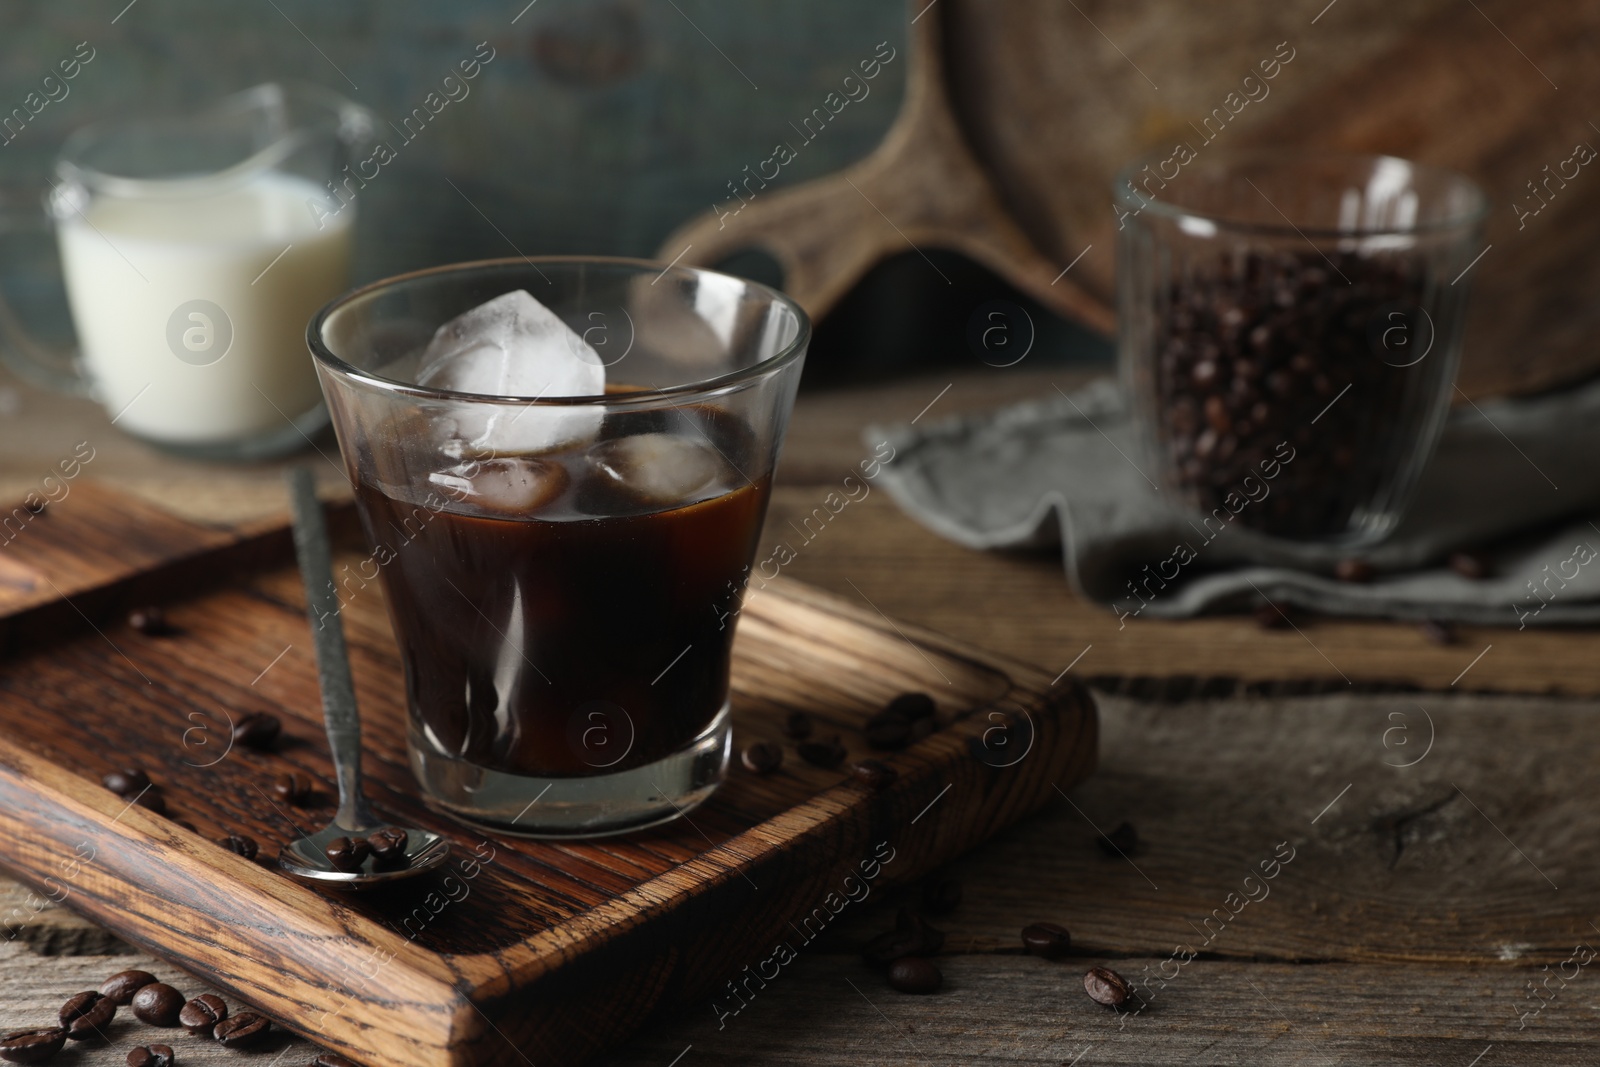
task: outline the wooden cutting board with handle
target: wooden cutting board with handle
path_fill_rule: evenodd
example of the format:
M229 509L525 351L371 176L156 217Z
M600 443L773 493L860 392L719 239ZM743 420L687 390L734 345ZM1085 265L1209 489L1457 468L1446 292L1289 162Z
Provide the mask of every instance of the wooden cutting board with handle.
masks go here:
M0 866L34 888L297 1032L364 1064L415 1067L530 1062L549 1067L581 1062L661 1012L735 1013L756 984L782 980L780 970L849 907L920 876L1036 808L1094 768L1097 717L1077 685L781 580L751 596L739 623L733 677L736 744L771 739L787 750L780 770L761 777L735 764L724 787L706 804L669 826L588 842L534 842L475 830L435 814L418 800L405 756L402 673L377 584L345 585L345 622L364 725L368 792L381 818L445 832L453 844L447 868L384 890L352 895L315 889L282 876L267 859L302 826L320 826L332 814L332 783L301 585L282 518L239 531L201 527L87 480L74 485L72 504L25 521L0 550ZM937 701L939 729L900 752L870 751L860 730L867 716L902 691L927 691ZM850 755L842 766L824 769L801 761L780 727L797 710L810 714L818 737L838 736ZM99 784L105 773L131 764L147 770L166 814L127 802ZM231 744L230 724L255 711L279 716L285 737L269 752ZM319 784L307 807L278 802L267 793L273 777L293 770ZM160 602L177 633L157 637L131 628L129 609ZM873 786L850 773L852 762L872 756L894 768L892 782ZM257 840L261 858L250 861L216 843L234 832ZM347 535L344 558L359 563L361 550ZM349 507L334 514L349 535Z
M1600 324L1600 168L1573 162L1579 144L1600 148L1600 66L1591 42L1600 40L1600 0L1254 0L1225 6L1172 0L908 0L910 52L903 110L876 152L837 174L799 185L759 189L734 218L713 209L689 221L661 244L661 258L712 265L749 246L771 252L786 272L785 288L819 319L873 265L890 256L933 247L964 253L1061 315L1112 333L1115 224L1109 190L1115 171L1140 153L1185 141L1202 154L1210 147L1280 147L1386 153L1459 169L1482 183L1492 205L1484 256L1472 269L1473 296L1459 381L1469 396L1538 391L1600 371L1600 348L1589 342ZM1286 55L1273 78L1262 83L1260 63ZM774 140L794 139L781 123Z

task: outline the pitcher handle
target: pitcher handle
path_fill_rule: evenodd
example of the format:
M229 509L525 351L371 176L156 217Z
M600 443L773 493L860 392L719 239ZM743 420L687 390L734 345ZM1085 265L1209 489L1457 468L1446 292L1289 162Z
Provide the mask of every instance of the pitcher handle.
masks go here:
M0 363L29 383L52 391L81 396L91 395L90 385L83 373L76 352L57 349L39 342L27 328L0 285ZM42 207L30 212L19 207L29 199L25 192L20 197L11 190L0 189L0 242L20 234L50 232L50 219ZM31 197L33 203L38 204L40 198L36 194Z

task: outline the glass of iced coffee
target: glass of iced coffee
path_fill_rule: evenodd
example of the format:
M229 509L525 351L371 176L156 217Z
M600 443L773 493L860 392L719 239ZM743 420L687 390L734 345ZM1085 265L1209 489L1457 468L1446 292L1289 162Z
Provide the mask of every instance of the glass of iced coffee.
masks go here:
M307 334L372 551L356 571L380 577L405 670L411 762L429 802L453 815L512 833L553 837L610 834L670 820L708 798L722 779L730 752L729 673L732 639L810 332L804 311L770 288L716 272L620 259L538 257L435 268L379 282L337 299L313 318Z

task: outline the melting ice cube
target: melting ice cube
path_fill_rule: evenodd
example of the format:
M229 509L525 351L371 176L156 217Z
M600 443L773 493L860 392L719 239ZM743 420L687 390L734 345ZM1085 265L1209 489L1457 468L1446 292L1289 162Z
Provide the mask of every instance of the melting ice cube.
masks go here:
M551 502L565 490L569 479L565 468L561 464L521 457L510 457L485 460L473 460L430 474L430 481L455 500L486 511L515 516L525 516Z
M605 370L597 352L559 317L522 289L501 295L449 321L438 329L421 358L417 380L421 386L487 395L537 398L597 395L605 393ZM456 433L478 454L528 453L547 450L594 437L604 414L599 410L564 409L525 405L457 403L448 414Z
M669 433L648 433L610 440L594 447L590 452L596 468L605 476L647 502L661 504L684 502L727 473L727 463L707 444Z

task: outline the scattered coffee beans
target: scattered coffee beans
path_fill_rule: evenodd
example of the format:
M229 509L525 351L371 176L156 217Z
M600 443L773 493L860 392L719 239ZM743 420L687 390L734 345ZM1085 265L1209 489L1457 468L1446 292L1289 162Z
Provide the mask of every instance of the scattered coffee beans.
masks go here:
M217 841L224 848L244 858L252 860L256 858L259 850L257 842L249 836L237 834L230 834Z
M137 1046L129 1052L126 1059L127 1067L173 1067L175 1056L170 1046L158 1044L147 1046Z
M936 704L928 694L920 692L912 692L899 695L889 702L883 709L885 713L894 714L911 721L926 719L934 719L936 714Z
M1064 927L1054 923L1038 922L1024 927L1021 932L1021 939L1026 952L1047 959L1058 959L1068 954L1071 946L1070 932Z
M126 970L110 976L99 988L99 992L117 1005L122 1006L129 1005L139 990L158 981L155 976L142 970Z
M1100 835L1097 839L1097 844L1106 855L1117 858L1131 856L1139 846L1139 839L1136 831L1132 824L1125 821L1119 825L1108 834Z
M165 800L161 793L152 787L137 795L133 800L135 804L160 815L165 815L167 811Z
M1348 252L1333 253L1333 270L1317 252L1251 253L1188 265L1163 295L1151 342L1153 402L1163 475L1195 510L1289 539L1343 534L1389 480L1396 466L1408 460L1422 419L1445 382L1443 362L1404 369L1390 365L1373 333L1394 326L1390 309L1401 308L1414 335L1423 329L1419 313L1425 279L1408 271L1406 265ZM1333 403L1348 386L1351 395Z
M146 772L139 768L125 768L105 775L102 779L103 786L117 795L130 798L151 786L151 782Z
M790 740L803 740L809 738L813 731L813 724L811 719L805 712L791 712L786 719L783 732Z
M1460 551L1452 554L1447 561L1451 570L1463 577L1476 580L1486 577L1489 572L1488 560L1478 553Z
M898 713L880 712L869 719L864 728L865 739L872 748L882 751L891 751L903 749L911 742L911 721Z
M341 836L334 839L325 847L325 854L330 862L337 870L351 872L359 870L372 851L367 841L361 838L353 839Z
M408 833L402 829L391 827L378 830L368 836L366 842L373 856L382 864L392 864L405 858L408 841Z
M237 743L259 750L269 749L275 742L281 731L281 721L274 715L262 712L253 712L242 716L233 726L233 740Z
M854 764L851 773L855 780L875 791L885 788L897 778L897 771L888 764L876 759L865 759Z
M58 1014L60 1025L66 1028L68 1038L73 1040L104 1039L103 1029L115 1018L117 1005L98 991L85 991L72 996L60 1009Z
M68 1036L66 1029L59 1027L48 1027L13 1031L0 1037L0 1059L13 1063L24 1064L43 1063L61 1051Z
M1085 974L1084 981L1085 991L1092 1000L1101 1005L1115 1009L1119 1009L1126 1005L1131 996L1131 988L1125 979L1115 971L1102 967L1094 967Z
M184 998L178 990L168 984L154 983L140 988L132 998L131 1007L136 1018L147 1024L160 1027L172 1027L178 1025L180 1014L186 1004Z
M297 772L289 772L277 776L271 784L269 792L277 800L297 806L303 806L311 796L314 787L310 779L306 776Z
M132 611L129 616L129 625L143 635L160 637L173 635L177 632L165 615L163 609L158 606L149 606Z
M781 766L783 759L783 751L780 745L769 742L759 741L746 746L742 754L741 761L746 769L761 775L770 774Z
M1289 629L1293 624L1293 614L1287 604L1264 602L1255 609L1254 614L1255 621L1261 628L1271 630Z
M1426 620L1419 625L1422 635L1430 642L1439 645L1450 645L1455 643L1456 637L1452 628L1446 623L1435 620Z
M179 1022L192 1036L210 1036L217 1023L227 1020L228 1012L226 1004L220 997L210 993L198 996L184 1005L179 1015Z
M217 1022L214 1028L213 1036L227 1048L243 1048L255 1045L266 1037L271 1027L269 1020L256 1012L244 1011L236 1015Z
M942 983L942 972L932 961L918 957L905 957L894 961L889 965L888 980L891 987L898 991L913 994L930 994L938 990Z
M1363 584L1372 581L1376 574L1375 568L1367 561L1357 558L1346 558L1338 561L1335 567L1334 574L1337 579L1346 583Z
M359 1067L354 1062L336 1054L324 1052L317 1055L311 1062L310 1067Z
M819 767L827 769L837 768L846 756L846 751L836 738L825 741L803 741L796 746L798 754L807 762Z
M863 949L863 956L869 963L879 966L886 966L896 960L909 956L923 956L935 954L944 946L944 934L919 917L912 916L902 909L897 916L896 928L874 937Z
M962 898L962 884L954 879L929 880L924 884L922 892L923 910L932 915L943 915L952 912L960 905Z

